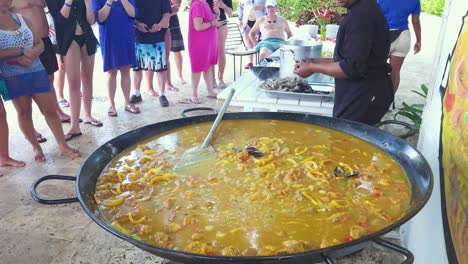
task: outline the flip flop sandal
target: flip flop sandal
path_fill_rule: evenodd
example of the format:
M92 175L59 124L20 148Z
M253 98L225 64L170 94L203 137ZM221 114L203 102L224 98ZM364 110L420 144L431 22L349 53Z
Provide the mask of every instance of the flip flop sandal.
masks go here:
M66 99L62 99L58 101L58 104L63 107L68 107L70 106L68 101Z
M108 116L112 117L116 117L118 115L116 111L115 107L110 107L107 113L108 113Z
M74 138L81 136L83 134L80 132L78 133L69 133L65 135L65 141L68 141Z
M200 99L196 98L192 98L188 97L189 98L185 98L179 101L179 103L186 104L200 104L202 103Z
M173 86L169 86L167 89L171 91L178 92L179 92L179 89L177 87Z
M38 142L39 143L43 143L47 141L47 137L46 139L42 134L38 134L37 136L36 134L36 138Z
M97 127L102 127L103 125L103 123L101 121L97 120L94 120L90 121L85 121L84 124L86 124Z
M61 120L61 123L71 123L71 118L69 118L67 119ZM79 123L82 123L83 121L80 117L79 119Z
M125 111L130 112L128 113L139 114L140 112L140 111L139 107L133 104L132 104L125 106Z
M209 98L212 98L217 99L217 94L213 95L208 95L205 97Z

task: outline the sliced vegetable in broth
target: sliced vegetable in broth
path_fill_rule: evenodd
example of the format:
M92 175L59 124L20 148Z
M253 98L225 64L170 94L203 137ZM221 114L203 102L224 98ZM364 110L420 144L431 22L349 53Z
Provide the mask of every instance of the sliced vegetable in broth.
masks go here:
M404 172L397 162L381 150L357 138L341 132L305 123L273 120L227 120L222 122L212 142L217 154L216 161L201 164L184 174L175 173L172 169L186 149L202 143L211 123L203 123L169 131L130 149L115 159L104 171L97 181L95 199L101 211L116 230L126 235L158 246L201 254L235 256L275 255L301 252L330 246L353 240L381 229L395 222L404 215L408 207L410 196L410 188Z

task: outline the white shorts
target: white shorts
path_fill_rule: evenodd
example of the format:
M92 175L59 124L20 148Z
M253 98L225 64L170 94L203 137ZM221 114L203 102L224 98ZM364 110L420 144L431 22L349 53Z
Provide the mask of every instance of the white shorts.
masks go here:
M404 30L396 40L392 42L390 48L390 52L389 52L391 56L403 57L407 56L411 48L411 35L409 30Z

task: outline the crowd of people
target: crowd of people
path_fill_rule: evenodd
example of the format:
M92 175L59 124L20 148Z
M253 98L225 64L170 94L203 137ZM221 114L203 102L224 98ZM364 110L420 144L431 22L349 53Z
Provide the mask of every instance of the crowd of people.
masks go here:
M77 157L81 155L66 142L82 135L81 123L99 128L104 124L94 116L92 110L94 62L99 46L101 52L108 93L109 108L107 114L112 117L118 116L115 100L118 73L124 101L124 110L133 114L141 113L137 103L142 101L140 90L143 76L146 80L148 95L157 96L162 107L170 106L165 90L179 91L170 78L169 55L173 53L178 80L182 84L186 84L182 71L183 60L181 53L185 48L183 36L177 14L181 4L180 0L155 1L131 0L0 0L0 88L2 100L0 107L0 166L25 166L24 162L12 159L9 155L7 114L3 102L11 100L16 110L20 129L33 148L35 161L44 161L45 157L40 144L48 140L33 128L32 100L36 103L47 122L62 152L72 157ZM193 0L190 5L190 19L188 43L192 74L192 96L179 103L202 103L197 92L202 72L207 86L207 98L217 98L214 87L224 88L224 72L226 64L224 45L227 35L227 17L233 13L231 0ZM98 39L94 34L91 26L97 22L99 29ZM64 97L65 77L68 85L68 100ZM69 131L64 133L61 123L70 123ZM156 75L157 89L153 86L153 75ZM69 107L70 114L65 113L61 107ZM208 50L207 55L200 50ZM209 49L204 43L209 43ZM218 68L216 75L215 64Z
M39 143L46 140L34 127L32 116L32 100L37 104L63 153L76 158L81 155L66 142L82 135L80 123L100 128L104 124L92 115L93 81L95 55L100 47L107 84L109 106L107 114L111 117L118 116L115 101L118 73L120 73L120 85L125 102L124 110L133 114L141 113L137 104L142 101L140 89L144 77L147 84L146 90L150 96L158 96L161 107L169 106L166 90L179 91L171 80L169 57L172 51L178 80L182 84L186 83L182 73L184 41L177 14L182 0L147 1L143 0L0 0L0 92L4 101L11 100L16 110L20 129L33 148L35 161L44 161L45 157ZM375 125L387 110L399 85L399 74L402 63L410 48L410 42L407 19L411 14L417 40L414 48L415 54L421 50L421 37L419 19L420 8L419 0L406 1L370 0L337 0L337 4L348 9L348 14L341 24L333 60L307 60L296 65L295 73L303 77L318 72L334 76L336 81L334 116ZM206 85L208 98L217 98L215 88L225 88L224 77L226 58L224 51L227 34L227 17L233 14L232 0L191 0L189 6L188 48L191 70L191 96L178 101L187 104L198 104L202 102L198 93L198 87L202 75ZM238 11L239 23L249 48L256 48L262 59L272 54L280 44L292 35L286 19L277 15L277 0L240 0ZM8 150L8 125L6 121L6 111L2 100L0 107L0 166L25 166L24 162L11 159ZM54 26L54 39L50 38L50 30L45 11L50 12ZM65 75L68 82L69 102L64 97ZM91 27L96 22L99 27L99 41ZM60 123L70 123L69 129L65 134ZM254 59L250 58L245 68L252 67ZM69 107L70 114L65 113L60 106ZM154 74L157 81L157 90L153 85ZM82 101L84 112L80 119ZM375 12L367 14L372 8ZM388 58L393 70L387 62Z

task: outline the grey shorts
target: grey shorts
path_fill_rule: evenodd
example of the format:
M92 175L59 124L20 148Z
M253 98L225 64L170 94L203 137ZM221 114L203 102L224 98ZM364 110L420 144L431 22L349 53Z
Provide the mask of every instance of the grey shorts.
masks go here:
M149 44L135 43L136 58L137 62L136 66L134 69L134 71L148 70L156 72L160 72L168 70L167 69L166 54L166 46L164 41L153 44Z

